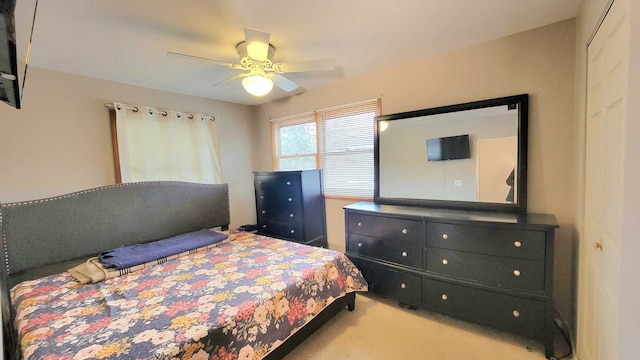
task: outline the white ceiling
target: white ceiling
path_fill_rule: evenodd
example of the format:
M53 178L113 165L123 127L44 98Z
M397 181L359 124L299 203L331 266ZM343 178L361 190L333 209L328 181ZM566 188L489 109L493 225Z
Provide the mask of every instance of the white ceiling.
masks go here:
M166 51L180 52L231 62L238 62L235 45L244 39L243 27L250 27L271 33L271 44L276 47L275 62L334 58L338 67L335 71L324 72L286 74L287 78L299 83L301 92L390 67L574 17L581 0L268 0L44 0L38 2L30 65L43 68L157 89L250 105L260 104L291 95L276 88L267 96L258 99L244 92L239 80L229 85L212 87L214 83L233 75L236 71L207 62L168 57ZM24 60L35 0L19 0L16 9L18 56Z

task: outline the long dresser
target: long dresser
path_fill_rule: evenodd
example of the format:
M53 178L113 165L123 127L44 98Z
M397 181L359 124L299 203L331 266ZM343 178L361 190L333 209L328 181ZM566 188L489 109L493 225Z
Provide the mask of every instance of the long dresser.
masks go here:
M326 223L326 217L321 168L312 170L259 172L254 172L254 179L258 232L260 234L315 246L327 248Z
M402 306L424 308L533 339L544 341L546 357L551 358L554 354L554 303L553 290L554 234L558 225L554 216L545 214L517 214L385 205L368 202L359 202L345 207L347 256L359 267L368 283L370 291L398 300Z

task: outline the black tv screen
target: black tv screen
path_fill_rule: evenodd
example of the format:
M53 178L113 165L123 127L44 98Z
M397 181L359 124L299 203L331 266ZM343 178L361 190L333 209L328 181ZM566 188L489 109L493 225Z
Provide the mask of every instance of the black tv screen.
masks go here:
M466 159L470 157L469 135L458 135L460 136L443 137L441 138L427 139L427 153L428 161L438 161L445 160Z
M16 108L20 108L20 95L18 83L18 75L16 51L14 18L15 0L4 0L0 2L0 100Z

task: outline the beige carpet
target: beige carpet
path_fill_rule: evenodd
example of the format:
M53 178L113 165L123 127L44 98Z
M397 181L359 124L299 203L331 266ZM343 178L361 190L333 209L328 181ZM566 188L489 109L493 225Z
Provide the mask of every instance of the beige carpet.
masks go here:
M513 359L522 360L534 359L540 360L545 358L542 343L532 341L423 310L409 310L398 307L397 301L381 299L373 295L357 295L355 312L342 311L288 355L284 360L321 359L409 359L459 360L457 359L490 360Z

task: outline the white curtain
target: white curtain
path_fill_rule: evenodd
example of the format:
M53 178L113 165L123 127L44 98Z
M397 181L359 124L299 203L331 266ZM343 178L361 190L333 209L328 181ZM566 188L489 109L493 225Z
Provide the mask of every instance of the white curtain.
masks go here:
M218 119L213 120L208 115L186 113L168 110L158 110L144 106L135 106L139 111L129 109L128 105L114 103L115 108L119 158L122 182L166 180L205 183L223 183L218 130Z

